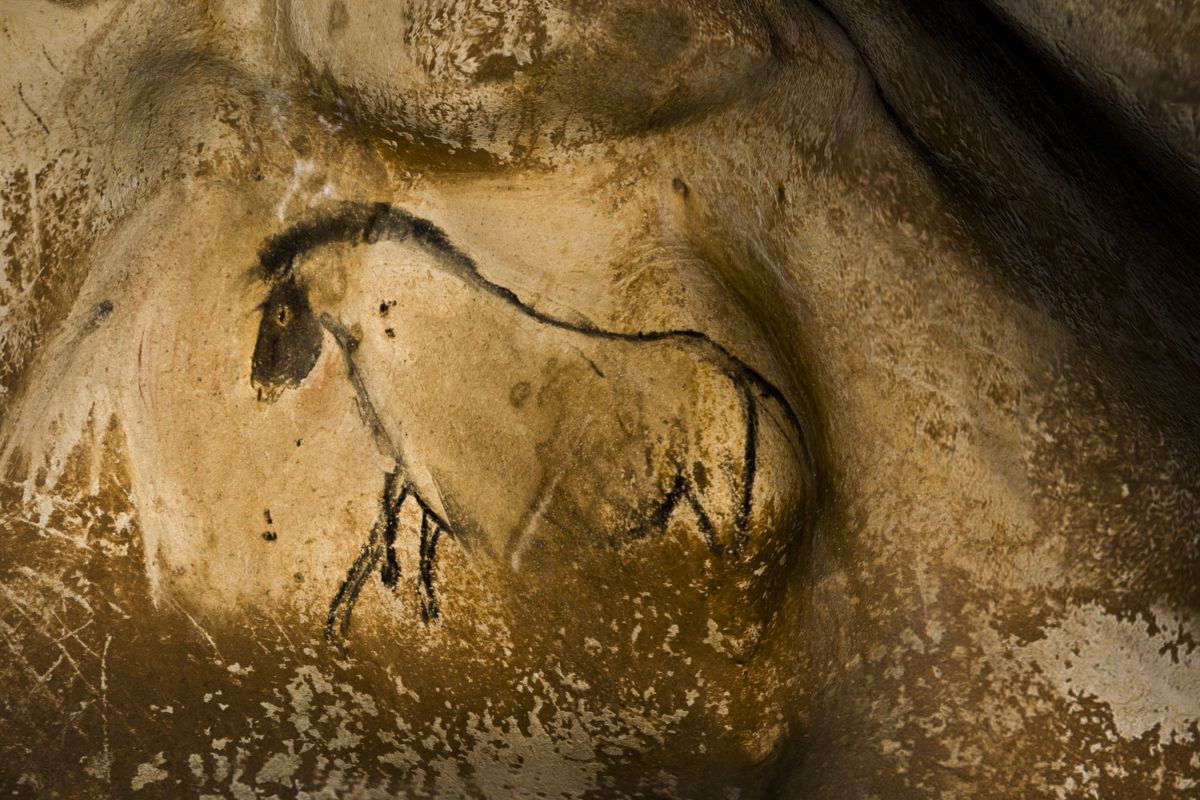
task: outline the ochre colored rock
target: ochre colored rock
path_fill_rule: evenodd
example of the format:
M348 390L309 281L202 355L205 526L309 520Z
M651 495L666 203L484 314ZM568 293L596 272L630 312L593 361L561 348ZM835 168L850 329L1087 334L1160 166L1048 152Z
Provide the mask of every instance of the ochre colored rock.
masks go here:
M0 9L0 626L0 791L11 797L1193 797L1200 788L1200 460L1197 270L1197 24L1183 4L719 0L472 0L209 2L31 0Z

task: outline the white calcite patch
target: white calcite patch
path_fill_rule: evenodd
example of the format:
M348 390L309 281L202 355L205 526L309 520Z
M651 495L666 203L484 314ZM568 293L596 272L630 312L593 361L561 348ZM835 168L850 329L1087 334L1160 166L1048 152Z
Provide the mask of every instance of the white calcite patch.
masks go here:
M1195 620L1185 620L1172 610L1156 610L1158 631L1152 634L1145 619L1124 620L1093 604L1073 608L1058 625L1048 628L1045 637L1020 649L1023 656L1039 667L1048 680L1063 696L1094 697L1109 705L1118 734L1127 739L1137 739L1157 728L1160 744L1191 736L1189 727L1200 720L1200 654L1183 644L1175 645L1183 631L1196 629Z
M131 781L131 787L135 792L149 785L163 780L168 777L168 773L160 768L165 762L164 753L159 752L153 761L140 764L135 775Z
M270 783L277 783L286 786L290 786L294 775L301 765L301 759L299 755L290 753L277 753L269 758L257 774L256 779L257 784Z

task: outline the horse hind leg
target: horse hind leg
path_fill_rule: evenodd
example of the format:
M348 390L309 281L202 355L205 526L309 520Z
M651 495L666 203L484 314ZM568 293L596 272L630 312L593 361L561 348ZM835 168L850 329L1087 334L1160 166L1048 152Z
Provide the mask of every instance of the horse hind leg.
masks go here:
M758 466L759 411L754 393L748 385L743 384L740 388L743 406L744 423L741 484L735 512L735 528L737 533L739 549L748 535Z
M710 552L716 557L731 556L736 557L745 550L749 537L758 467L759 410L749 387L735 383L724 387L717 406L724 416L722 424L706 425L693 435L695 440L686 460L682 459L674 465L677 472L674 485L659 510L657 522L663 524L678 505L685 504L690 509L699 533Z
M698 498L694 487L690 482L684 481L683 496L687 501L695 517L701 535L710 552L715 556L720 557L723 553L723 547L717 538L715 529L711 519Z
M420 561L417 591L423 622L438 621L440 612L433 586L433 577L437 545L441 530L441 526L431 518L430 514L423 509L422 513L419 555Z
M718 556L722 554L723 548L716 535L716 530L710 516L704 507L696 490L695 483L681 468L676 475L671 488L663 497L659 504L643 523L630 532L630 538L639 539L652 532L661 533L665 531L671 518L682 502L686 502L693 513L701 536L712 555Z

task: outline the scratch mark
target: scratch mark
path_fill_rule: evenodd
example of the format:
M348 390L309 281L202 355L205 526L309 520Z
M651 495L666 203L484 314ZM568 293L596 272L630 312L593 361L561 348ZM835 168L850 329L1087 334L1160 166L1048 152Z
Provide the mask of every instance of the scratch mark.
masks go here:
M577 353L591 368L600 378L606 378L605 374L592 359L585 354L579 347L572 345L572 347Z
M32 291L43 271L41 252L40 219L40 209L37 179L37 171L32 163L26 163L26 169L29 181L31 235L34 258L35 274L28 284L22 287L22 298Z
M273 619L272 621L274 625L280 633L287 641L290 647L294 650L296 649L295 644L290 636L284 628L280 625L278 621Z
M300 189L302 178L315 170L313 162L305 160L297 160L294 166L292 180L276 208L276 213L280 222L284 221L287 209L293 198Z
M47 61L55 71L61 75L62 73L61 69L59 69L51 57L44 45L42 45L41 50Z
M107 701L107 656L112 637L110 633L106 638L101 658L100 682L101 692L101 704L100 708L102 720L103 762L106 781L110 776L111 756L108 732Z
M27 604L15 595L7 585L0 584L0 588L13 604L14 608L29 622L33 630L42 632L43 628L30 615ZM59 641L53 641L72 668L78 678L93 694L97 693L95 686L85 677L78 664L63 644ZM6 641L10 649L24 664L27 670L35 679L39 679L40 675L19 649L14 646L10 638L6 635ZM47 690L43 690L56 705L59 700Z
M66 658L75 674L87 689L94 694L98 694L96 687L86 677L80 667L78 662L72 657L69 651L63 643L59 642L55 642L59 650Z
M56 668L61 664L65 657L61 653L57 660L42 674L37 677L38 683L44 683L49 679Z
M143 362L143 351L145 332L143 329L139 343L137 358L138 389L140 398L143 404L146 405L146 399L144 395Z
M68 638L74 638L82 644L82 641L78 637L78 633L85 629L93 624L94 619L89 619L89 620L77 628L65 633L57 639L53 640L55 644L56 644Z
M72 590L58 579L45 575L23 565L19 571L32 581L38 583L55 592L61 597L73 600L85 609L90 614L94 614L93 609L85 598Z
M90 551L92 549L88 541L88 534L85 528L79 536L75 537L37 521L23 516L11 516L6 519L11 522L24 524L29 526L46 537L59 538L71 542L82 549Z
M48 136L50 131L39 114L31 106L24 96L22 84L18 82L17 89L19 98L25 107L33 116Z
M67 733L75 728L77 720L93 706L94 700L81 701L79 708L68 716L63 723L60 731L59 742L60 747L64 745Z
M48 610L51 615L63 630L67 632L57 639L52 640L52 643L61 646L61 642L65 639L72 638L81 646L83 650L93 657L98 657L97 653L77 636L77 631L71 631L67 631L68 626L53 610ZM88 622L83 627L87 626Z
M223 655L208 632L176 601L172 600L173 604L178 611L183 614L200 633L216 654L223 664L225 660Z
M514 570L519 570L521 556L531 543L532 537L549 506L555 490L566 470L557 470L552 479L539 493L539 498L536 506L530 515L524 528L518 537L511 556L511 562ZM577 450L589 423L591 419L590 413L583 421L576 436L572 451Z
M26 672L36 679L40 676L24 654L23 650L14 644L12 634L17 630L8 625L4 624L4 636L5 642L14 658L24 666ZM35 682L34 688L42 694L53 704L58 705L58 698L39 682Z
M531 539L548 507L564 472L557 471L550 482L540 492L539 501L518 538L512 554L511 561L514 570L519 570L521 557L530 544Z

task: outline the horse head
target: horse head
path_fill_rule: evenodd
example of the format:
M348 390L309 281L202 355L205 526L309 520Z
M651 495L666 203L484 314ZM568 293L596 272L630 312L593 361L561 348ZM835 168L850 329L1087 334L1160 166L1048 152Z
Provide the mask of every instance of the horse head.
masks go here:
M307 293L296 281L293 275L274 283L262 309L262 315L252 360L251 381L259 400L274 402L284 389L298 387L312 370L320 356L323 338L323 330L310 305Z

